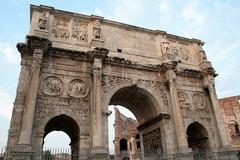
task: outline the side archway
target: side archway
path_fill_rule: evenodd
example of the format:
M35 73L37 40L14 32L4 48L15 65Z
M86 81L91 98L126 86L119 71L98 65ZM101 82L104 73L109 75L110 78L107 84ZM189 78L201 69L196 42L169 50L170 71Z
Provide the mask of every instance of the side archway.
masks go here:
M201 124L197 122L194 122L190 124L187 129L187 139L189 148L192 148L194 150L200 150L204 151L209 149L210 148L209 137L206 128Z

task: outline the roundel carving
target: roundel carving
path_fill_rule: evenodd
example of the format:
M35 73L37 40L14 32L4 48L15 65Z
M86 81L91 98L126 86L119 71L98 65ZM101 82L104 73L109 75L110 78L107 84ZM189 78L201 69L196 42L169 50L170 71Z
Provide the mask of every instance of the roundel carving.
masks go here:
M89 89L85 82L83 80L77 79L75 79L71 81L70 82L68 86L68 92L69 96L78 98L82 98L87 96L89 91Z
M206 102L204 96L198 93L195 93L192 98L193 102L193 106L196 108L200 109L204 109L206 106Z
M50 76L46 78L41 82L41 86L40 87L42 92L47 95L51 95L53 96L60 95L62 92L63 85L61 80L59 78L52 76Z

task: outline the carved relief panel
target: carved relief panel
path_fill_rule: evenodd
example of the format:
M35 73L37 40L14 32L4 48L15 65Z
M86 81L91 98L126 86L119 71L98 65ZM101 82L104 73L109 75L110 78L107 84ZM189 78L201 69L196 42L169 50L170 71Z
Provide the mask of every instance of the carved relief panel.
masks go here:
M52 76L45 78L41 83L40 87L42 92L47 95L56 96L61 94L63 90L63 86L62 82L59 78Z
M40 12L39 15L38 28L42 30L46 30L47 22L49 15L50 14L44 11L42 12Z
M161 140L161 135L160 128L156 128L158 129L155 129L147 133L143 134L143 139L144 151L147 153L151 152L155 152L162 151Z
M56 17L53 25L53 28L52 32L54 36L54 38L65 39L69 39L70 35L70 19L60 18Z
M210 114L210 108L205 106L207 106L207 103L206 98L204 94L199 92L183 91L179 91L178 94L179 103L182 110L183 116L186 117L198 117L202 116L210 118L208 117L212 116Z
M192 98L193 104L194 107L198 109L204 109L206 106L206 102L205 98L202 94L198 93L194 93L196 94L193 94Z
M183 91L179 91L181 92L178 92L178 96L179 102L181 108L189 108L190 107L190 103L188 95L184 92Z
M75 40L83 42L87 42L88 40L88 24L84 22L77 20L76 19L73 23L72 27L72 31L71 38Z
M68 88L67 93L68 91L69 96L78 98L82 98L87 96L89 91L89 89L87 85L83 80L79 79L75 79L73 80L68 84Z

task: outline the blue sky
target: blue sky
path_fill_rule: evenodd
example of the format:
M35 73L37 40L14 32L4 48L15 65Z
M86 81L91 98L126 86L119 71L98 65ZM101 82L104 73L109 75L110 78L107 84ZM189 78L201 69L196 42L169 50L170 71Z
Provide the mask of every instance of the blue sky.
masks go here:
M200 39L206 43L204 47L208 57L219 75L216 79L216 83L217 93L219 97L231 96L240 94L240 87L239 83L240 75L240 29L240 0L192 0L190 1L184 0L97 0L44 0L10 0L6 1L1 1L0 12L0 25L0 87L0 147L6 144L7 131L9 125L13 101L15 96L18 77L20 69L20 57L15 46L19 42L24 42L26 33L28 33L30 20L29 19L29 3L37 5L42 4L52 6L59 9L86 14L90 15L94 14L102 16L108 19L114 20L147 28L164 30L170 33L190 38L194 37Z

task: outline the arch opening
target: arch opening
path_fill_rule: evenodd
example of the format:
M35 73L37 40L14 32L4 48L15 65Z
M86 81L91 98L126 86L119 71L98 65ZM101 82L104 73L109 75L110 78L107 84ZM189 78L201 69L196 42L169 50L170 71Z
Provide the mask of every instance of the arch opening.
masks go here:
M235 121L230 121L228 124L228 128L231 138L235 140L236 138L238 140L240 136L240 132L238 123Z
M129 154L133 154L141 152L149 151L153 148L158 151L162 153L162 142L160 139L161 136L159 131L160 131L159 125L156 121L150 125L148 122L152 120L159 115L161 109L158 102L152 94L152 93L146 90L135 85L129 86L121 88L113 93L112 97L109 101L109 105L118 106L122 106L132 112L135 117L137 121L137 125L135 128L136 132L131 132L131 138L127 138L127 147ZM121 149L119 138L125 138L122 136L116 136L115 132L115 141L114 140L115 150L115 154L118 154L121 150ZM144 126L144 127L139 130L136 128L139 126ZM145 146L149 148L148 150L144 150ZM114 128L118 128L120 126L115 125ZM158 136L151 136L154 134L158 134ZM144 136L140 138L140 133ZM114 107L116 115L116 110ZM131 142L131 147L129 146ZM119 147L120 149L116 149ZM126 125L127 123L123 124ZM117 147L116 146L117 143Z
M78 155L75 153L78 153L79 149L79 138L80 130L78 125L76 121L70 117L66 115L63 114L55 117L49 120L44 129L43 146L44 146L46 136L50 134L55 131L59 131L63 132L68 136L70 140L70 144L69 145L71 149L71 153L68 153L72 155L71 158L75 160L78 157L73 157L73 155ZM47 147L46 145L45 147ZM64 154L66 154L65 152Z
M120 138L120 145L119 143L120 147L120 152L127 152L128 149L127 144L128 143L126 139L122 138L121 140Z
M153 96L145 90L136 86L128 86L130 87L126 87L119 89L116 93L115 92L111 98L109 106L110 105L118 105L123 106L130 110L133 113L137 120L139 124L141 124L151 119L156 116L157 116L157 103Z
M189 148L190 148L194 149L192 150L205 151L210 148L209 139L207 131L204 126L197 122L194 122L189 125L187 129L187 139Z

